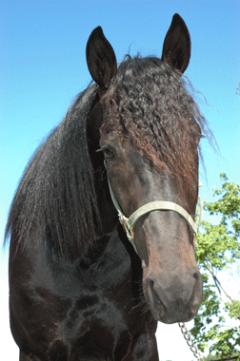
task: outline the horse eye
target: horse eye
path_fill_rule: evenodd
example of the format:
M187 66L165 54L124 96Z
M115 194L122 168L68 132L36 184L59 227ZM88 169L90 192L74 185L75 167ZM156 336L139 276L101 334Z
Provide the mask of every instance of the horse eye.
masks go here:
M103 152L105 160L112 160L114 159L116 154L115 149L111 146L106 145L102 147L95 152Z
M104 156L106 160L113 160L115 157L115 152L114 148L109 146L104 146L102 150L103 150Z

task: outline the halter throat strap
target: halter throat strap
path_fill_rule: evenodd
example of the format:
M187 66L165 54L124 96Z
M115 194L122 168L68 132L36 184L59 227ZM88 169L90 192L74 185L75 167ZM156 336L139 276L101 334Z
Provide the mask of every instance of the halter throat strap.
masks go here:
M153 211L164 210L170 210L175 212L182 216L187 222L190 226L195 235L197 231L196 224L191 215L182 207L178 204L174 202L166 201L152 201L147 203L140 207L135 211L128 217L125 216L112 190L111 185L108 178L108 184L111 197L113 203L118 213L119 220L124 229L127 236L130 242L133 246L136 251L136 248L134 242L134 227L137 221L144 215Z

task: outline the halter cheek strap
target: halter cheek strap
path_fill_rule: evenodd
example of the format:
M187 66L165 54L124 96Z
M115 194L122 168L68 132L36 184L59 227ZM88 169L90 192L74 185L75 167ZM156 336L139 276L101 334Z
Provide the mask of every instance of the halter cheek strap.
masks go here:
M118 213L119 220L125 231L128 238L130 242L133 246L136 252L136 247L134 243L134 227L139 218L140 218L144 215L153 211L160 210L170 210L175 212L182 216L187 222L190 226L195 235L197 232L197 227L195 222L191 216L184 208L177 204L173 202L167 201L152 201L147 203L140 207L135 211L128 217L124 215L118 202L112 190L111 185L108 178L108 184L111 197L113 203Z

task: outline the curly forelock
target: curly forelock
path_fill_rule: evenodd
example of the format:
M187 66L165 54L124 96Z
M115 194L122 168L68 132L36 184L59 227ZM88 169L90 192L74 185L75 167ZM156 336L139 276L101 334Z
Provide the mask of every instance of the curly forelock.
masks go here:
M139 57L132 58L128 56L126 60L121 63L116 76L113 80L108 92L105 97L106 107L111 114L106 117L107 127L112 128L131 137L132 141L145 153L146 157L158 166L164 166L172 172L184 174L195 171L193 161L193 157L188 154L196 148L201 134L204 130L205 121L191 95L187 90L186 82L181 78L179 73L173 70L169 65L154 57L143 58Z

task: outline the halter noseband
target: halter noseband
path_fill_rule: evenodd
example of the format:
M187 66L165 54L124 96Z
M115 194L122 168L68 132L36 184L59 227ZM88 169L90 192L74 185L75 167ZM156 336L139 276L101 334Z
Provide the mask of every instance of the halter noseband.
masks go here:
M160 210L169 210L174 211L181 215L185 219L192 229L195 235L197 232L197 227L195 222L190 214L182 207L176 203L168 201L152 201L147 203L140 207L135 211L128 217L124 215L120 206L113 192L109 179L107 177L109 189L112 201L118 213L119 220L125 231L128 238L130 242L133 246L136 252L136 247L134 243L134 228L135 224L138 220L140 218L144 215L153 211Z

